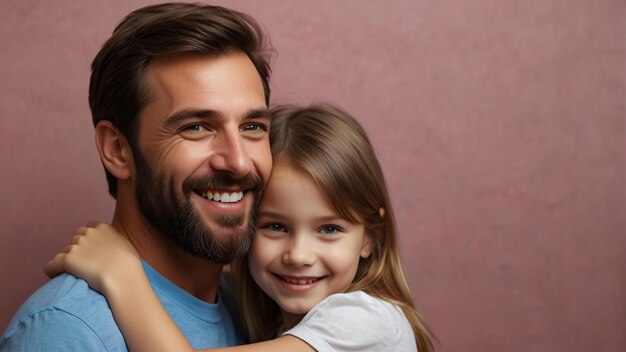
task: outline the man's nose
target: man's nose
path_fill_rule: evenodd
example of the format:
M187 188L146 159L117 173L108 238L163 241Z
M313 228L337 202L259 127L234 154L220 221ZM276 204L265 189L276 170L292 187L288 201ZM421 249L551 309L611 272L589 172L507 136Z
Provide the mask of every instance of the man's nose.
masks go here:
M213 170L230 174L236 178L240 178L249 174L253 167L252 161L247 151L245 141L238 128L233 127L224 130L216 138L213 145L214 150L209 160L209 164Z
M315 250L314 244L309 241L307 234L296 234L291 237L283 254L283 262L286 264L296 266L309 266L315 263L317 256Z

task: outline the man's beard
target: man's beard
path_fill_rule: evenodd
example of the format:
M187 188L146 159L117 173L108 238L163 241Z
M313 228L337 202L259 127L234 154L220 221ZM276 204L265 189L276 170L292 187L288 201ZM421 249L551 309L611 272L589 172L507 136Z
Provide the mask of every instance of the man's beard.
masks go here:
M255 231L255 212L262 196L263 184L259 176L250 174L241 179L234 179L227 174L223 173L205 177L190 177L183 182L182 189L182 201L177 194L173 177L166 178L165 174L155 174L141 153L137 149L134 154L137 175L136 186L136 197L138 201L139 209L148 222L165 238L192 255L215 263L225 265L246 254L250 247ZM247 217L247 226L243 226L246 221L246 214L215 216L213 219L218 228L211 229L194 207L191 201L191 195L194 189L226 189L235 185L253 193L254 202Z

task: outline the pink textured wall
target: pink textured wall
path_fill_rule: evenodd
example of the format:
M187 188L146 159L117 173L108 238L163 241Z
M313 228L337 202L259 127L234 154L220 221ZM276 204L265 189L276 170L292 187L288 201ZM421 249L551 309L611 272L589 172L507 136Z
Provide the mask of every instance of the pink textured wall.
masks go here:
M265 25L278 52L273 74L274 102L306 102L322 100L339 104L356 115L369 131L387 175L399 223L406 270L419 307L441 340L440 351L622 351L626 349L626 23L626 3L622 0L503 0L293 1L215 1L250 13ZM66 243L75 228L92 218L109 220L113 203L107 196L104 177L94 145L87 96L90 61L116 24L127 12L149 2L143 1L3 0L0 6L0 268L0 330L4 329L20 303L45 280L41 266Z

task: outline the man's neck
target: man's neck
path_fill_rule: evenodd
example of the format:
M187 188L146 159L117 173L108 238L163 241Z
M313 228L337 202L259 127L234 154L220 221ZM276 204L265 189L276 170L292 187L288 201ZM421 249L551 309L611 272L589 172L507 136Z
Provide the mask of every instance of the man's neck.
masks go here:
M136 249L142 259L163 276L195 297L209 303L215 303L220 274L223 266L193 256L166 240L152 228L138 212L128 209L121 209L118 201L112 222L113 227L128 238Z

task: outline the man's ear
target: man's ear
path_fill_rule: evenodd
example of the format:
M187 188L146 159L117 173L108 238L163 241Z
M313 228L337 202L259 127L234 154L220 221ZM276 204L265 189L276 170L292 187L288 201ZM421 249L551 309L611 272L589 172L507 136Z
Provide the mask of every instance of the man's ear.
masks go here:
M103 120L97 123L95 133L97 149L98 148L101 160L105 168L118 179L129 179L133 174L134 166L132 150L127 140L119 130L108 120Z

